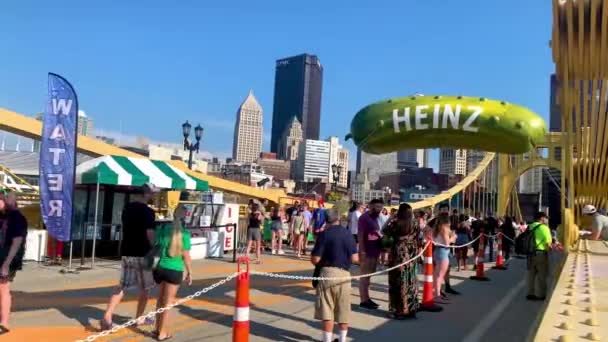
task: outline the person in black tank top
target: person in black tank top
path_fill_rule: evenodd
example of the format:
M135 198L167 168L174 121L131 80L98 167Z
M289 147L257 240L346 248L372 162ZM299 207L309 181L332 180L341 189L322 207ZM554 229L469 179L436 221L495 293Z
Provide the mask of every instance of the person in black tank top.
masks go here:
M247 250L246 254L248 258L252 246L255 242L256 258L256 263L261 263L261 226L264 218L258 206L254 204L252 208L252 212L249 217L249 223L247 231Z

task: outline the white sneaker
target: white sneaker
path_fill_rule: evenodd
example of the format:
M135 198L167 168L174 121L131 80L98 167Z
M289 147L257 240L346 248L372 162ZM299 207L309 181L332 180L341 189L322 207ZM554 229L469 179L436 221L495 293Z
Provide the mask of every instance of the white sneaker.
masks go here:
M279 250L278 253L280 255L285 255L285 252L283 250Z
M274 249L271 253L272 255L276 255L277 253L276 249L275 251Z

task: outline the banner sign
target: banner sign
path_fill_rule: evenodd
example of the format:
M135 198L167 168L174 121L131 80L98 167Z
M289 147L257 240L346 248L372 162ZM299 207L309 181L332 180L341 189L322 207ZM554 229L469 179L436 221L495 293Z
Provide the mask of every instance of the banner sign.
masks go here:
M41 137L40 160L39 168L40 174L40 203L43 220L49 234L59 241L70 241L72 219L76 152L78 109L78 103L76 94L70 83L61 76L49 73L48 86L48 99L43 118L43 125Z

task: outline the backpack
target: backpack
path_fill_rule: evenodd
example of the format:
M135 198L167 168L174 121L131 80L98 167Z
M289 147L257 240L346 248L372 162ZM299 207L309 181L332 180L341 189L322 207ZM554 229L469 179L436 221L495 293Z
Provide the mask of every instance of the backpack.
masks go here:
M527 230L520 234L515 240L515 253L519 255L523 255L528 256L534 255L536 251L536 244L534 232L537 228L541 226L540 222L534 225L530 225Z

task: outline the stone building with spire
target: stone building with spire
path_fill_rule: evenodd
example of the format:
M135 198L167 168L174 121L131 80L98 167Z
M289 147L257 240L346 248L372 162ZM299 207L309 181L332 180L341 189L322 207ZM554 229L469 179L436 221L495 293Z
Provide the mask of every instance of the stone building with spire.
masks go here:
M237 110L233 144L233 160L244 163L250 163L254 162L258 159L262 149L263 129L263 110L253 93L251 89L247 97Z

